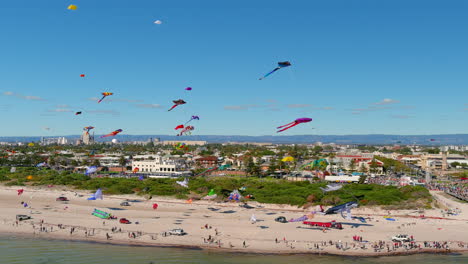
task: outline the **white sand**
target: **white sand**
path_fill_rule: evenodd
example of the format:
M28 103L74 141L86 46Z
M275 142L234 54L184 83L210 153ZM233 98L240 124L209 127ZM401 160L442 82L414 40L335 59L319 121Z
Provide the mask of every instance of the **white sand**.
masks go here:
M264 208L244 209L233 203L218 203L206 201L198 201L188 204L184 201L162 197L154 197L150 202L141 197L129 195L125 196L104 196L104 200L88 201L89 193L78 191L83 197L75 196L75 192L59 187L49 188L43 187L39 188L27 187L22 195L17 195L17 187L8 187L0 186L0 233L11 233L61 239L85 240L114 243L165 246L182 246L220 249L217 240L221 240L221 249L236 251L274 253L324 253L350 255L389 254L386 250L376 254L370 247L372 243L365 243L368 249L352 249L353 236L358 235L371 242L382 240L389 242L391 237L399 233L413 235L416 241L451 241L450 250L462 250L457 243L462 242L468 245L468 204L461 204L436 194L442 202L461 209L463 214L447 217L454 220L409 218L404 215L420 216L418 212L410 211L392 211L391 216L397 218L395 222L387 221L382 217L389 212L370 208L358 208L353 210L353 214L373 218L365 224L355 228L345 224L343 230L330 229L324 232L320 229L308 227L299 222L282 224L274 221L277 216L284 216L288 219L299 217L310 212L296 207L253 203L248 204L254 206L264 206ZM94 208L108 212L120 218L124 217L133 222L129 225L121 224L116 220L103 220L91 215ZM313 244L328 240L346 242L351 249L345 251L339 250L334 246L323 246L318 250L313 248ZM358 220L345 220L339 215L316 215L313 221L328 221L335 220L342 223L361 224ZM172 236L162 237L162 233L174 228L182 228L188 233L184 236ZM15 217L18 213L30 215L35 219L21 222L17 227ZM126 199L138 199L142 202L132 202L130 207L123 207L118 204ZM441 217L440 210L426 210L423 215ZM59 196L67 196L71 202L58 202L54 200ZM128 232L142 232L142 236L129 239ZM44 227L48 227L48 232L39 232L39 224L44 219ZM123 233L111 233L111 227L121 228ZM215 243L204 243L204 238L214 237ZM249 221L253 213L258 221L255 225ZM391 254L408 252L403 248L389 253ZM27 202L32 208L24 208L19 202ZM85 229L90 235L95 228L95 235L85 237ZM158 203L158 210L152 210L152 203ZM70 235L70 226L77 228L74 234ZM67 225L66 229L58 229L57 224ZM106 232L112 236L111 240L106 240ZM207 223L212 229L202 228ZM112 210L107 208L120 208L125 210ZM413 250L409 252L421 252L426 250ZM212 212L209 207L220 209ZM282 242L275 244L275 237ZM235 213L220 213L229 210ZM215 236L215 228L220 233ZM284 237L289 243L283 243ZM242 247L245 240L247 247ZM269 227L262 230L261 226Z

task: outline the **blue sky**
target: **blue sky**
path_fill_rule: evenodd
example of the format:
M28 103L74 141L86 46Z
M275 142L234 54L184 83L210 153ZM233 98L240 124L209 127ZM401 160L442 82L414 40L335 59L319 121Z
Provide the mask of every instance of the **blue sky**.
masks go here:
M0 105L2 125L0 136L45 136L79 134L84 126L93 125L97 134L102 134L121 128L125 134L175 134L174 127L188 120L192 114L202 118L194 123L196 135L276 135L275 127L288 123L299 117L311 117L313 121L285 131L283 135L324 134L434 134L468 133L468 1L394 0L279 1L145 0L10 1L2 1L0 12ZM287 60L294 64L260 81L259 77L273 69L278 61ZM173 100L182 98L188 103L167 113ZM100 104L93 100L105 91L115 93ZM69 4L78 5L78 11L66 10ZM83 111L82 116L74 116L74 111ZM162 20L162 25L153 24L154 20ZM183 89L189 86L194 88L189 92Z

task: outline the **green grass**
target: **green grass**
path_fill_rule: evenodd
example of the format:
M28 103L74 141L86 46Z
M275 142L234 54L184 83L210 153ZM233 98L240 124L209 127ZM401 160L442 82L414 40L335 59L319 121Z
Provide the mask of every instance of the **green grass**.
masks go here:
M189 188L185 188L177 184L175 179L148 179L141 181L135 178L130 179L122 178L91 178L82 174L67 172L59 172L51 170L43 170L35 168L18 168L16 173L10 173L8 168L0 168L0 180L9 185L23 185L27 184L34 185L65 185L84 190L95 190L102 187L104 194L128 194L151 195L171 196L183 199L190 197L201 197L207 194L213 188L220 198L226 198L230 191L243 187L247 190L240 192L244 195L250 194L254 196L256 201L263 203L288 204L297 206L318 204L329 205L334 205L345 202L358 200L361 205L379 205L405 208L415 206L419 207L426 206L431 203L432 199L427 189L419 186L407 186L399 188L392 186L385 186L373 184L347 184L340 190L327 193L323 193L319 188L327 185L327 183L294 182L269 178L224 177L216 178L195 178L190 180ZM26 179L29 175L34 177L30 180Z

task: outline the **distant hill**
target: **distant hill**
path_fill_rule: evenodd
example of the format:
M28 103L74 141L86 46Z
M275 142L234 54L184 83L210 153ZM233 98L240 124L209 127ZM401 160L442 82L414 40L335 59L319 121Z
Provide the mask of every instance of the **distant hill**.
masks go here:
M181 137L165 135L118 135L116 138L120 141L146 141L152 138L158 138L161 140L197 140L206 141L210 143L243 142L287 143L288 144L296 143L309 144L317 142L327 143L348 144L408 144L431 145L468 145L468 134L423 135L395 135L371 134L369 135L298 135L288 136L284 135L278 136L250 136L228 135L207 135L185 136ZM40 140L40 137L0 137L0 142L36 142ZM72 142L76 141L80 137L77 135L70 135L65 137ZM102 142L111 140L113 138L100 139L96 136L97 141Z

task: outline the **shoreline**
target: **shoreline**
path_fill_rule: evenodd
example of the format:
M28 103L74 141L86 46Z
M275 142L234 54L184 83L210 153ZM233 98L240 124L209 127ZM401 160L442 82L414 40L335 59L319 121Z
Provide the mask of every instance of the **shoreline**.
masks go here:
M1 232L0 237L15 238L21 238L68 242L107 245L111 246L142 247L170 248L199 251L216 252L251 255L276 255L280 256L295 255L317 255L326 256L349 257L376 258L381 257L404 256L423 254L435 254L439 255L462 254L468 254L468 249L448 249L425 249L404 251L392 252L375 252L371 253L367 252L353 252L350 254L347 252L331 252L325 251L321 252L311 251L300 251L282 252L264 251L231 249L225 248L196 246L192 245L155 243L147 243L140 241L128 241L108 240L79 238L75 237L73 238L57 237L46 235L29 234L16 232Z
M367 223L343 219L340 215L316 215L312 221L328 222L335 220L343 223L343 230L317 228L304 225L300 222L279 223L273 220L279 216L284 216L288 219L296 218L306 214L311 210L284 205L250 203L255 208L251 209L242 208L236 203L219 203L207 201L194 201L190 203L167 197L156 197L150 201L134 195L108 195L103 200L87 201L87 192L78 190L64 189L51 189L42 187L26 188L23 195L17 195L16 188L0 186L0 206L2 210L0 230L0 236L26 237L34 239L45 239L127 246L176 248L241 254L288 255L322 255L350 257L374 257L422 254L448 254L468 252L468 230L463 229L468 215L468 204L462 214L448 218L440 217L438 210L428 210L424 213L428 218L420 218L411 211L397 210L390 212L374 208L359 207L353 211L353 215L367 216ZM96 208L130 220L133 224L120 224L118 220L106 220L90 215ZM415 235L415 244L397 244L390 241L390 237L400 233ZM175 228L182 228L188 233L184 236L165 236L166 232ZM15 218L17 214L28 214L34 219L17 222ZM65 203L56 201L57 196L67 196L71 201ZM125 199L131 199L131 206L126 207L118 205ZM398 220L392 222L386 221L384 216L389 214ZM153 202L159 204L157 211L152 208ZM250 222L251 215L255 215L258 221ZM27 209L20 202L28 202ZM355 235L361 237L361 241L354 239Z

